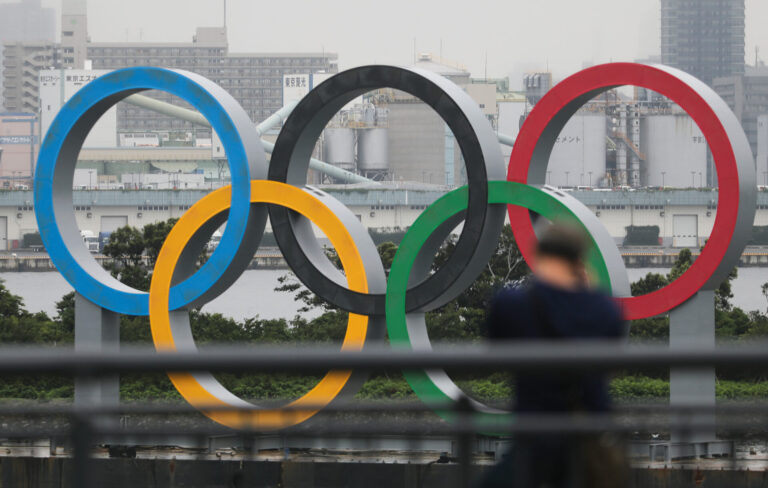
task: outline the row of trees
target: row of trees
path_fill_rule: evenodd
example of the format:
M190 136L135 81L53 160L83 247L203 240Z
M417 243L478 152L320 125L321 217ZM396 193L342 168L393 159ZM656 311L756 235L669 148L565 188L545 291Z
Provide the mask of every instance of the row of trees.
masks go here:
M348 314L319 299L299 284L291 273L281 277L277 290L293 294L304 310L319 309L321 314L312 320L300 317L267 320L254 317L241 321L201 311L191 311L191 326L198 345L229 343L247 344L300 342L342 343ZM508 225L502 233L496 251L481 274L471 287L447 305L427 314L427 325L432 341L479 341L484 339L484 318L490 296L499 288L524 281L530 272L515 243ZM0 342L66 345L73 343L74 315L74 295L69 293L57 304L57 314L52 318L43 313L32 314L25 310L21 299L0 284ZM103 252L112 259L108 269L119 280L138 289L148 290L153 266L165 239L175 220L145 226L142 230L125 227L114 232ZM716 292L716 326L720 340L744 340L768 336L768 316L761 311L745 312L732 305L731 281L737 276L735 269ZM223 375L219 378L235 393L246 398L292 397L310 388L319 378L319 373L302 375ZM56 377L0 378L0 397L65 397L72 394L71 379ZM124 398L176 398L175 390L164 375L133 375L122 378L121 385ZM465 373L454 375L462 386L482 397L506 397L510 392L507 374ZM657 290L682 274L692 263L691 253L684 249L669 274L649 274L632 285L632 294L637 295ZM409 389L397 372L376 374L364 387L362 395L372 397L396 397L409 394ZM668 316L633 321L630 334L632 340L667 341L669 328ZM147 317L121 316L121 335L122 343L151 345L151 337ZM628 387L626 378L649 377L664 381L665 371L627 371L619 392L632 391L634 395L646 385L654 391L659 387L651 381L633 382ZM397 245L391 242L381 242L378 249L387 273L397 250ZM449 240L436 257L433 265L439 268L447 259L456 244ZM749 371L721 377L733 380L762 380L762 372ZM329 257L338 263L332 252Z

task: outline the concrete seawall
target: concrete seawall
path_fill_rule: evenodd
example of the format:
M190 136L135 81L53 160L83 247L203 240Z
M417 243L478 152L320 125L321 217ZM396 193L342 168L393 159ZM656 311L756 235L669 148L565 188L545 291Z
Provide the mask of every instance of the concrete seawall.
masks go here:
M55 271L57 270L46 252L21 252L17 253L0 253L0 273L5 272L38 272ZM287 265L282 255L279 250L266 249L257 253L250 264L249 269L287 269ZM98 254L92 255L96 261L103 265L111 261L111 258Z
M454 486L459 475L459 467L455 464L407 464L224 460L195 460L115 458L94 460L91 466L98 485L113 488L160 488L183 487L227 488L251 487L330 488L391 488L446 488ZM758 487L766 486L766 471L687 469L655 469L637 468L632 470L630 487L645 488L696 488L704 486L708 488ZM1 457L0 462L0 487L5 488L74 488L71 481L72 459L65 458ZM480 476L488 466L472 467L474 477Z
M677 258L679 249L655 247L628 247L620 249L627 268L671 268ZM14 253L8 252L0 253L0 272L14 272L55 271L56 269L46 252L21 251ZM256 253L248 269L287 269L287 264L278 248L264 248ZM748 247L741 257L739 267L768 267L768 247ZM96 253L93 257L103 265L111 260L110 258ZM693 252L694 258L698 257L699 251Z

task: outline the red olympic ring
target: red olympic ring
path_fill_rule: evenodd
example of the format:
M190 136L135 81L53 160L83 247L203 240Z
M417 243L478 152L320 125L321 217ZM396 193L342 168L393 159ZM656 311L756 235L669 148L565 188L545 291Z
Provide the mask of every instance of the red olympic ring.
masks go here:
M650 317L663 313L681 304L702 288L715 289L730 269L725 269L724 263L734 266L739 262L732 257L735 251L740 255L747 238L743 229L749 214L748 206L752 205L752 219L754 215L754 174L751 179L744 165L744 145L746 138L741 127L734 128L735 117L722 100L708 87L690 75L672 68L628 63L611 63L586 69L571 76L555 86L536 104L522 126L509 160L508 181L543 185L546 165L554 140L569 118L584 104L601 93L621 85L633 85L653 90L671 99L689 114L703 133L709 145L716 167L719 186L719 200L713 230L699 257L683 275L662 289L642 296L617 298L628 320ZM530 262L535 235L531 219L525 208L509 205L508 211L515 238L526 261Z

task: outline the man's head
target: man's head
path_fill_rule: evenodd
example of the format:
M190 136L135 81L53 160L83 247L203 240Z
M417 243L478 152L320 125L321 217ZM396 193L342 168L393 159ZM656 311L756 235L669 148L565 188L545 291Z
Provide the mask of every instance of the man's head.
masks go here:
M539 237L536 252L536 259L534 265L534 274L540 279L555 286L571 289L581 287L586 284L586 277L584 265L584 258L587 248L587 237L582 230L574 226L559 224L555 224L548 227Z

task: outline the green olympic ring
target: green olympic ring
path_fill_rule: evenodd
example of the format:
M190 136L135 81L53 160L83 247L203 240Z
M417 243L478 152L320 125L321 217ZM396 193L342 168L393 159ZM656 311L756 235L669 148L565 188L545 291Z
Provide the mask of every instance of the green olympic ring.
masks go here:
M392 346L427 351L431 349L427 334L423 311L406 313L406 287L413 278L421 279L425 277L412 277L414 266L425 245L433 235L446 221L454 219L466 210L468 199L468 187L464 186L449 192L429 206L406 232L391 265L386 292L386 319L388 335ZM610 293L612 284L607 264L594 238L570 208L546 191L526 184L504 181L489 181L489 204L510 204L524 207L554 222L574 224L584 229L590 244L585 265L597 288ZM443 370L405 370L404 376L417 396L427 404L446 404L457 400L465 395ZM475 419L476 425L483 431L501 422L512 421L512 414L507 411L491 408L469 399L479 414ZM435 412L447 421L455 420L455 412L439 409Z

